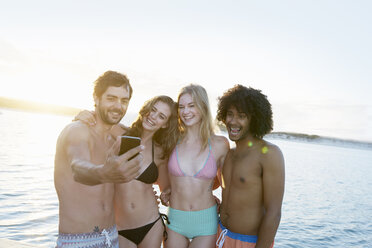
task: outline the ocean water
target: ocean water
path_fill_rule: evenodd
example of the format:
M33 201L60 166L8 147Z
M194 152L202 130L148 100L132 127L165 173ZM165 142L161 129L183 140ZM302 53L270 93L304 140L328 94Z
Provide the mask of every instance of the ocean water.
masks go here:
M282 149L286 164L286 184L281 223L276 236L275 247L372 247L372 149L348 148L302 142L279 140L270 140ZM58 202L53 183L53 175L55 144L58 136L63 127L71 122L72 117L30 113L10 110L0 108L0 238L4 238L21 241L41 247L54 247L58 230ZM162 207L161 212L167 211Z

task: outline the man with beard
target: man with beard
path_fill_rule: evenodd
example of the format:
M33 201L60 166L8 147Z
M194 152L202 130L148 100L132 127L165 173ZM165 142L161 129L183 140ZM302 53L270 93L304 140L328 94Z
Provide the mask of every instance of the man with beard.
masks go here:
M121 140L109 134L114 125L119 123L125 114L132 94L132 89L128 79L125 75L112 71L107 71L95 81L94 90L96 125L90 127L79 121L73 122L65 127L58 138L55 157L54 183L59 200L59 233L57 241L57 247L118 247L118 236L115 224L113 207L114 189L114 183L124 183L130 181L138 175L140 169L139 164L142 159L141 155L129 161L132 156L141 151L143 147L134 148L120 156L116 156Z
M230 140L235 141L236 147L229 151L224 163L220 178L222 189L222 203L220 209L220 217L216 247L222 248L237 247L273 247L275 235L280 222L282 201L284 192L285 173L283 156L281 150L275 145L264 140L263 136L272 130L272 113L271 106L266 97L258 90L240 85L236 85L219 98L217 119L225 124L227 129Z

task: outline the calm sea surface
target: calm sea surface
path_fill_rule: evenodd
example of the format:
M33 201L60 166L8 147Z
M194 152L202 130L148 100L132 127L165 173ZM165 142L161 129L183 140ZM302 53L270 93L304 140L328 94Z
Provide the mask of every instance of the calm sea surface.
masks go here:
M281 223L276 238L276 247L372 247L372 149L347 148L301 142L278 140L270 140L281 148L284 154L286 163L286 186ZM54 247L58 230L58 202L53 183L53 166L56 139L64 126L71 122L72 117L39 114L0 109L0 238L18 240L43 247ZM165 208L161 208L161 212L165 212Z

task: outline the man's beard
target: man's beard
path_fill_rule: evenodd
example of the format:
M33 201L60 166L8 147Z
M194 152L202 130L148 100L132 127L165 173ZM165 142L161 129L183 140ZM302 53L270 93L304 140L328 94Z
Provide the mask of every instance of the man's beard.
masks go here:
M119 123L124 116L125 113L119 109L105 109L98 106L98 112L101 119L105 124L114 125ZM119 119L111 120L109 116L109 112L117 112L122 116Z

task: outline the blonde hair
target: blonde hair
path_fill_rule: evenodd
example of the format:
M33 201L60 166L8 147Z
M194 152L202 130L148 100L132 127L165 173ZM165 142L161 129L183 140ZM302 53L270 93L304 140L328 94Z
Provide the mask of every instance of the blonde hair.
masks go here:
M196 106L200 113L201 117L201 122L199 131L199 135L202 141L202 150L208 145L208 141L210 137L214 134L214 128L209 102L208 96L206 90L202 86L194 84L190 84L190 85L183 87L180 91L177 102L179 103L180 97L185 94L190 94ZM180 129L181 139L185 137L187 131L186 127L179 117L178 120Z

